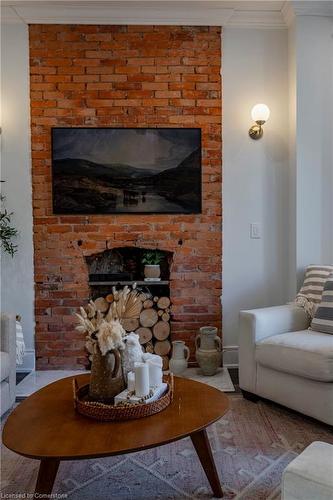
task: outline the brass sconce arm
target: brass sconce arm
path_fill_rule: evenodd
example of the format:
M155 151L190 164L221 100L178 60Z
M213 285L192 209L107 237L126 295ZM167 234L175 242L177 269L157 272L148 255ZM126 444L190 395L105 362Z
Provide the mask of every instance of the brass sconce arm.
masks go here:
M260 139L263 135L263 129L262 125L266 122L262 120L258 120L257 122L256 120L256 125L251 126L251 127L249 130L249 135L252 139L256 140Z
M254 140L260 139L263 135L263 126L268 119L270 115L270 111L268 107L264 104L256 104L252 109L251 114L252 118L256 123L250 127L249 132L249 136Z

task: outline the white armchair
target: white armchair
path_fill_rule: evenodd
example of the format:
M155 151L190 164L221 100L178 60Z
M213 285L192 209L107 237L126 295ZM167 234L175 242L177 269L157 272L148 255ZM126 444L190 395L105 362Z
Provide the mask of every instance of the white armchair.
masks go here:
M2 416L14 403L16 387L16 322L15 315L11 314L3 314L1 316L0 354L0 362L1 374L0 389L1 403L0 412Z
M239 365L240 387L245 397L253 400L259 397L269 399L322 421L333 425L333 336L309 330L309 318L302 308L292 305L286 305L240 312Z

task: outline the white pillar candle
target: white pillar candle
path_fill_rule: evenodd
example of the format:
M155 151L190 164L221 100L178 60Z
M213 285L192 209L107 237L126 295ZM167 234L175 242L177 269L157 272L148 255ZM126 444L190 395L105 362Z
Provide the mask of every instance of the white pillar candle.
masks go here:
M158 364L154 364L156 363L152 360L150 358L147 362L147 364L149 368L149 383L150 387L159 387L162 383L162 367Z
M128 384L128 388L127 386L128 391L133 392L135 391L135 374L132 370L131 372L128 372L127 376Z
M149 369L147 364L139 362L135 363L135 395L138 397L143 397L149 394Z
M142 357L145 362L152 361L153 363L158 365L162 367L163 365L163 360L161 356L155 354L149 353L144 353Z

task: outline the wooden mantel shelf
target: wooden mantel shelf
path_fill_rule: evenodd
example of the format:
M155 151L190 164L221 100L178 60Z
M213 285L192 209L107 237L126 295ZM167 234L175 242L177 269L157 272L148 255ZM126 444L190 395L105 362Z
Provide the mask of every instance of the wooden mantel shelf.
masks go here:
M169 280L153 281L140 281L134 280L132 281L93 281L89 282L90 287L91 286L100 286L104 285L109 286L115 286L119 285L123 286L128 285L132 285L135 283L140 286L152 286L169 285Z

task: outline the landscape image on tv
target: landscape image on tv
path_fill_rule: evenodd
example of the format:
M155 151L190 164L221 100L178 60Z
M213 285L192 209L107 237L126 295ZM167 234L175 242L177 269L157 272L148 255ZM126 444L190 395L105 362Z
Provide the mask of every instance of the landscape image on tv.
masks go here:
M201 213L201 130L197 128L68 128L52 128L52 147L53 209L55 214L98 214L121 213Z

